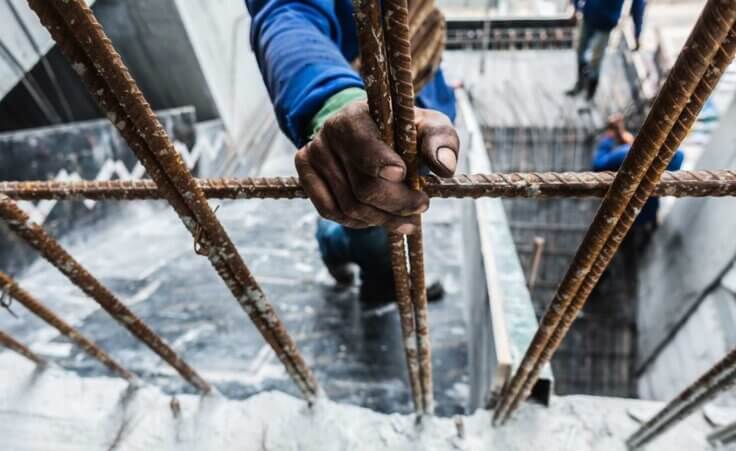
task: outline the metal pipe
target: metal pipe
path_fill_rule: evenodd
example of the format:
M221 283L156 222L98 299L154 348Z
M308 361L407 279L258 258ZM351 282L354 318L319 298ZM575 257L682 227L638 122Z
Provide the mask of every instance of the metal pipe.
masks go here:
M47 362L45 359L39 356L32 351L27 347L6 333L0 330L0 346L3 346L25 357L40 366L45 366Z
M555 348L547 349L548 344L585 279L590 272L600 253L622 216L630 213L625 210L632 199L643 204L647 197L634 197L643 179L655 186L661 174L648 174L649 169L671 133L673 127L688 103L703 100L693 96L698 85L706 75L712 61L733 26L736 15L736 3L728 0L709 0L652 107L626 159L614 180L553 300L549 306L533 339L520 365L503 394L500 406L494 414L494 422L504 422L530 391L544 363L543 354L552 355Z
M418 174L419 162L416 145L417 133L414 117L415 99L412 75L412 62L408 5L407 0L385 0L383 4L385 10L383 15L388 64L392 90L393 110L395 121L395 139L396 149L405 161L407 168L407 178L409 186L416 190L421 190L421 181ZM417 347L420 370L422 398L424 413L433 414L434 410L431 355L424 268L422 226L421 215L416 215L416 232L406 238L409 255L410 285L412 301L414 306Z
M431 198L480 198L484 197L505 198L603 198L610 187L616 172L530 172L524 173L461 174L446 179L431 175L421 177L423 191ZM37 201L53 199L58 200L118 200L125 201L166 199L153 180L74 181L53 181L0 181L0 192L15 200ZM303 199L307 197L297 177L263 177L259 178L238 178L194 179L208 199ZM736 170L701 170L664 172L652 195L662 197L723 197L736 196Z
M674 398L649 420L644 423L626 442L630 449L640 448L647 443L692 413L701 406L721 392L732 387L736 381L736 349L734 349Z
M378 129L382 140L390 147L394 149L394 127L393 108L386 56L383 27L378 3L372 0L356 0L354 7L361 63L361 70L367 95L369 110ZM417 354L415 320L414 308L411 299L410 281L407 265L407 251L404 237L399 234L389 233L391 259L395 288L396 301L399 313L406 363L415 411L419 413L423 412L419 363Z
M135 375L121 366L110 356L93 342L87 338L22 288L8 275L0 271L0 290L6 293L26 307L31 312L59 331L63 335L67 337L81 348L92 357L96 359L107 367L113 372L126 380L131 381L135 379Z
M95 301L116 320L169 364L185 379L204 393L211 391L211 387L167 344L110 291L105 287L68 253L40 226L31 222L30 218L10 199L6 196L0 194L0 216L14 233L39 252L48 261L66 276L72 282Z
M286 330L208 204L201 191L181 160L172 143L89 8L83 1L71 1L60 4L29 0L31 5L83 80L103 111L118 129L194 237L230 290L285 366L287 371L305 396L309 400L318 394L319 388Z
M534 288L537 278L539 267L541 263L542 254L544 249L545 241L544 237L535 237L532 244L533 250L532 255L532 259L528 276L527 281L527 285L530 291Z
M721 76L732 62L736 51L736 25L731 30L693 94L692 99L686 106L669 134L658 155L653 162L612 232L570 303L563 313L561 322L555 330L525 385L521 399L528 396L543 365L551 360L554 353L559 346L605 270L610 263L634 222L638 213L656 187L658 179L671 160L679 146L696 120L699 113Z

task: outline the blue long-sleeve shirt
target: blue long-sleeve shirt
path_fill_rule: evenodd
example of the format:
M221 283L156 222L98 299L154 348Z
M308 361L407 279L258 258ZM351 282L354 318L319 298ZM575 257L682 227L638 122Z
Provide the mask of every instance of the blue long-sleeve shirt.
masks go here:
M252 18L250 39L281 128L298 148L309 139L309 123L325 102L333 95L347 88L363 86L362 80L350 64L358 55L357 36L352 15L353 9L351 0L245 0ZM445 82L443 74L439 70L434 79L424 87L417 97L417 106L438 110L455 119L455 101L453 92Z
M596 29L607 31L612 30L617 24L621 16L625 0L571 0L577 10L582 10L583 16L586 23ZM646 5L646 0L633 0L630 12L634 22L635 34L637 40L640 36L642 31L644 13Z
M594 154L593 165L593 171L618 171L630 149L630 145L626 144L618 144L614 137L605 136L599 140ZM651 197L647 202L642 209L636 219L636 223L640 224L649 223L655 223L659 206L659 199L655 197ZM684 155L681 150L677 150L674 156L668 165L667 170L672 171L676 171L680 169L683 163Z

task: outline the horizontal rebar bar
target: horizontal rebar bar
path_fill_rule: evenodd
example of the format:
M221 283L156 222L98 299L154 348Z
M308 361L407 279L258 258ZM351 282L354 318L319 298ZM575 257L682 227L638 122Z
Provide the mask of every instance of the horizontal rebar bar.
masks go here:
M641 447L666 430L689 415L700 406L712 399L719 393L733 386L736 381L736 349L734 349L680 393L650 419L643 424L627 441L627 445L632 449Z
M6 293L25 307L34 314L56 329L62 334L75 343L88 354L106 366L113 372L126 380L130 381L135 379L135 375L129 371L125 369L115 361L103 350L93 342L87 338L21 287L8 275L0 271L0 290Z
M531 172L525 173L462 174L449 178L426 176L421 178L423 191L433 198L476 198L489 197L512 198L600 198L605 196L615 176L615 172ZM16 200L36 201L53 199L58 200L156 200L165 198L152 180L114 180L107 181L0 181L0 193ZM297 177L265 177L252 178L195 179L205 196L211 199L299 199L307 197ZM666 171L653 192L653 196L688 197L721 197L736 196L736 171L732 170Z
M32 361L38 365L43 366L47 363L45 359L39 356L32 351L26 346L16 340L5 332L0 331L0 345L5 347Z
M85 84L103 112L116 127L183 222L242 308L250 317L306 398L315 397L319 390L316 381L306 366L293 341L250 272L175 149L172 142L158 120L122 61L86 3L80 0L69 0L62 3L28 0L30 4Z
M602 268L594 265L623 215L630 215L629 204L641 208L651 191L642 196L634 196L643 182L653 188L657 184L664 168L656 173L649 174L649 170L657 157L667 151L664 147L676 123L688 104L704 100L693 96L698 86L707 75L712 62L732 28L736 14L736 4L731 0L709 0L654 103L621 168L617 174L556 293L541 320L540 325L517 370L514 374L502 396L499 406L494 413L494 422L504 422L531 390L546 356L554 353L555 347L549 348L550 342L574 300L584 281L591 271L597 271ZM667 166L677 147L668 157L661 156Z
M96 302L118 322L174 368L182 377L204 393L208 393L212 388L180 356L111 292L89 273L85 268L63 249L59 243L40 226L30 221L29 217L7 196L0 194L0 216L14 233L35 249L50 263L60 271L72 282Z

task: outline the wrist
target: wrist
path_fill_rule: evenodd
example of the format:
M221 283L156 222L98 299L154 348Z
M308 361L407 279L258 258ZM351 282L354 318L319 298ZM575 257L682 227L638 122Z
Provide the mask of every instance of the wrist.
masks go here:
M348 105L356 101L367 99L367 94L362 88L353 87L342 90L334 94L325 101L322 107L310 121L308 130L310 139L316 135L320 131L324 124L328 119Z

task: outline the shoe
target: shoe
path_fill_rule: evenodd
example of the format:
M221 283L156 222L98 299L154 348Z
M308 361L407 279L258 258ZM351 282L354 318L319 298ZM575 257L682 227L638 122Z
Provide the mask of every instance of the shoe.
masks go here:
M580 80L578 81L577 81L573 88L570 89L565 91L565 95L571 97L575 96L579 94L583 91L583 84Z
M395 302L395 286L382 283L364 283L360 287L359 299L362 303L370 305L380 305ZM426 297L428 303L435 303L440 301L444 298L445 292L443 285L440 281L433 281L426 289Z
M326 265L328 271L335 281L338 286L351 286L354 281L354 273L349 264L344 264L342 265Z
M587 84L586 91L586 99L588 102L592 102L594 98L595 94L597 90L599 80L597 79L589 79Z

